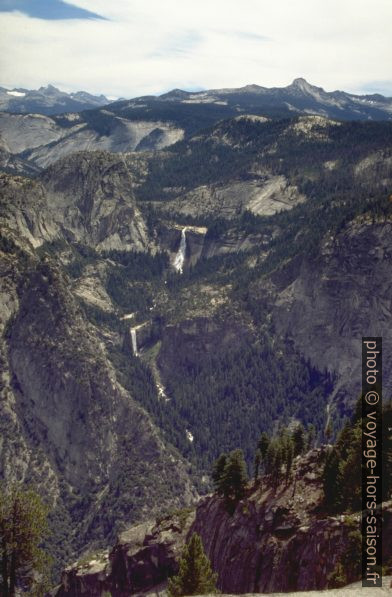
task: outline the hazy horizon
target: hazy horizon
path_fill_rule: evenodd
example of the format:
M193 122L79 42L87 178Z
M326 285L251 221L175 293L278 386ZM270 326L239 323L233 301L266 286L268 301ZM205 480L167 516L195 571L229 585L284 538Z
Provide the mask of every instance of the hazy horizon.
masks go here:
M320 0L299 0L288 5L279 0L272 4L261 0L244 0L240 6L233 0L217 0L212 4L202 0L197 4L169 0L165 3L116 0L108 3L103 0L75 0L68 2L57 0L0 0L1 43L0 77L6 88L22 87L36 89L49 83L67 92L85 91L117 98L161 94L175 88L191 91L256 84L266 87L285 87L299 76L327 91L341 90L358 94L380 93L392 97L392 78L389 65L392 47L389 25L392 20L392 6L388 0L375 0L370 11L367 1L333 0L327 6Z

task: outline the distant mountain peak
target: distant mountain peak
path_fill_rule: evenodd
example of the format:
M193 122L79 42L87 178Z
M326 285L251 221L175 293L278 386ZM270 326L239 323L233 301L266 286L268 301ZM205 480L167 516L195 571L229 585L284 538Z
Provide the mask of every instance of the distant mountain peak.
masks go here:
M41 86L38 91L45 92L60 92L60 90L53 85L51 84L46 85L48 86Z
M189 94L191 93L178 88L176 88L166 93L159 96L159 99L177 99L179 100L188 98Z
M305 78L301 77L297 78L295 78L292 83L292 86L308 86L309 84L306 80Z
M307 92L316 90L319 91L323 89L310 84L306 79L299 77L301 78L296 78L289 87L290 88L298 89L299 91Z
M247 92L253 93L254 92L259 92L264 89L262 86L252 83L254 84L249 84L241 88L242 91Z

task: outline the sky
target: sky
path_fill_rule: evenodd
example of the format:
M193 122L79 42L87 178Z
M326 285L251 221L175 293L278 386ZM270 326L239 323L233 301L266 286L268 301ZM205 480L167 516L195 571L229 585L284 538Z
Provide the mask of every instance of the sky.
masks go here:
M50 84L68 92L82 90L114 98L163 93L171 89L197 90L257 84L268 87L288 86L296 77L303 77L309 82L330 91L338 89L356 93L380 93L392 97L392 37L390 30L392 19L392 0L197 0L74 0L67 2L60 0L0 0L0 85L10 88L21 87L33 89Z

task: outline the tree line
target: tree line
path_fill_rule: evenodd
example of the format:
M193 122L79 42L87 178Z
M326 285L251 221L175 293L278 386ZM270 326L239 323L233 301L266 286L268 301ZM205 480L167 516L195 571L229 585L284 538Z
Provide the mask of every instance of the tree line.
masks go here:
M279 484L284 481L287 486L291 477L294 458L309 450L315 443L315 430L312 424L306 430L300 422L290 427L283 428L278 435L272 436L266 432L262 432L258 441L254 456L253 468L254 472L253 480L254 484L260 486L262 472L264 480L276 490ZM243 451L239 448L227 453L223 453L214 461L212 469L212 478L215 491L224 498L230 511L234 511L236 505L245 495L249 481L248 470Z
M21 591L35 597L42 597L49 588L50 584L49 580L51 559L42 547L42 542L49 532L47 520L48 508L34 490L15 484L8 488L0 487L0 494L0 594L4 597L14 597Z
M354 512L362 509L362 428L363 424L360 411L361 404L359 401L351 420L347 421L337 438L336 443L329 448L323 473L324 506L330 513L343 512ZM392 432L392 402L384 404L382 416L383 421L382 430L382 501L392 500Z

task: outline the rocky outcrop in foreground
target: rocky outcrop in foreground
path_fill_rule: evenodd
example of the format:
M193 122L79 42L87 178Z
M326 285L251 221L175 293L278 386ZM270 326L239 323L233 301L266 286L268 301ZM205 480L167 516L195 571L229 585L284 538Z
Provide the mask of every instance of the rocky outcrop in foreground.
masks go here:
M181 510L155 522L141 524L133 527L119 536L117 543L109 553L102 553L67 568L62 575L62 585L51 594L58 597L84 595L94 597L104 595L107 590L114 596L124 597L151 589L157 590L161 584L171 575L177 572L177 563L195 517L195 510Z
M115 597L122 597L149 591L160 591L169 575L176 573L178 557L185 542L194 531L200 534L213 567L218 573L218 587L223 592L238 594L243 593L265 593L318 590L326 589L330 582L329 578L352 544L351 532L359 527L359 515L326 516L320 507L321 493L320 473L326 449L316 449L303 458L297 456L292 480L287 486L283 483L274 492L265 480L261 486L249 488L247 495L238 505L233 515L228 513L223 500L215 495L202 499L195 511L183 510L156 522L139 525L122 534L114 548L99 561L95 558L86 563L69 567L63 574L61 587L53 594L59 597L85 595L99 597L107 590ZM392 529L392 502L384 504L384 558L386 562L392 557L392 547L388 542ZM348 583L358 580L353 566L352 570L346 570Z

